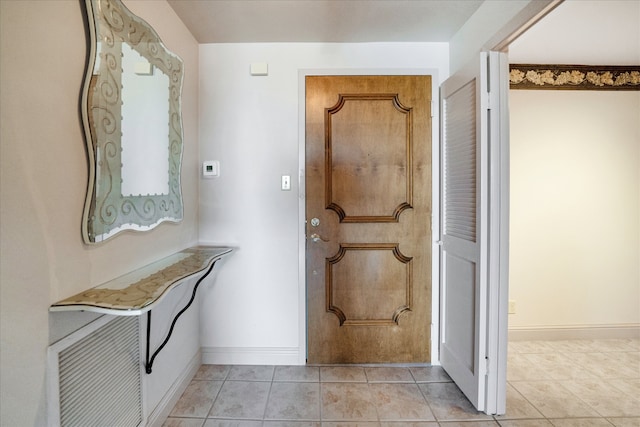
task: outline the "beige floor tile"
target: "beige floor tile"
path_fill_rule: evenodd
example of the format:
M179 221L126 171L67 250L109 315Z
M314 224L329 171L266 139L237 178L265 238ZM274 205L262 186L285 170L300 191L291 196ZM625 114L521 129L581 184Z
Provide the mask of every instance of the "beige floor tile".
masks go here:
M601 349L597 351L640 351L640 340L628 339L610 339L608 340L600 340L598 341L601 346Z
M618 353L622 353L626 356L629 357L629 361L632 362L636 362L640 363L640 350L633 350L635 351L630 351L620 352Z
M319 367L299 366L276 366L274 377L274 381L298 382L319 382L320 379L319 374Z
M516 390L547 418L584 417L597 417L598 413L563 386L558 381L528 381L524 382L515 382L511 383Z
M542 369L545 373L544 377L555 380L576 379L598 378L597 376L578 365L567 355L559 353L544 353L540 354L528 354L520 356L529 361L535 368L533 374ZM535 378L539 380L544 378ZM531 380L531 372L530 377Z
M499 425L503 427L546 427L546 426L550 427L554 426L548 420L544 419L532 419L534 420L528 419L530 420L509 420L499 421Z
M621 418L608 418L608 421L614 425L616 427L640 427L640 417L623 417Z
M363 421L354 422L344 421L330 422L322 421L322 427L380 427L380 422L361 422Z
M206 419L200 418L168 418L162 425L162 427L202 427Z
M598 352L603 351L602 341L594 340L559 340L555 341L549 341L548 344L555 352L569 353L590 352Z
M320 384L316 382L312 383L295 382L273 382L267 404L265 419L278 420L320 420Z
M364 368L362 367L354 367L336 366L326 367L324 366L320 368L320 378L322 382L366 382L367 380Z
M335 421L378 421L376 408L373 402L368 383L321 383L321 411L322 420Z
M431 366L427 367L413 367L409 369L416 382L420 383L425 382L451 382L451 379L441 366Z
M583 401L590 405L601 416L640 416L640 398L630 396L620 391L605 380L600 379L596 380L583 380L563 381L562 385Z
M611 354L612 357L619 361L620 364L630 371L629 377L634 378L640 378L640 352L636 351L634 352L620 352Z
M523 353L521 354L508 354L507 371L507 381L517 381L540 380L552 379L550 375L542 368L536 365L526 357L530 354ZM542 353L545 354L554 354L552 353Z
M163 427L385 427L458 427L489 426L532 427L543 426L570 427L595 426L640 427L640 371L640 339L615 339L609 340L543 341L509 341L507 400L507 414L493 418L475 410L440 366L403 367L339 366L248 366L202 365Z
M614 379L608 380L608 383L612 385L623 392L633 397L640 396L640 379L635 378L633 379Z
M413 383L414 379L410 372L409 368L399 367L366 367L365 370L366 377L369 383L379 382L390 383Z
M226 381L222 387L209 413L209 417L216 418L263 419L267 400L271 384L270 382L229 381Z
M207 419L203 427L262 427L262 421L254 420L241 420L229 419L225 420L213 419Z
M279 421L264 421L263 427L321 427L321 421Z
M220 381L197 381L193 380L188 386L171 412L169 417L196 417L205 418L213 403L223 383Z
M379 419L385 421L436 421L424 397L416 384L404 384L396 383L392 384L384 383L370 384L370 388L374 404L377 409Z
M440 422L440 427L496 427L500 425L497 422L493 421L453 421L451 422Z
M572 358L577 365L581 366L588 371L600 378L637 378L640 374L640 367L636 369L627 359L634 356L625 356L624 353L614 352L606 353L568 353L568 356Z
M544 418L542 414L517 391L511 384L507 384L507 388L506 393L507 397L506 408L506 414L494 417L500 421L510 419L529 419Z
M228 380L249 381L272 381L275 368L274 366L263 366L241 365L236 366L232 366L227 378Z
M551 345L549 341L510 341L508 345L510 353L514 354L523 353L552 353L556 351Z
M438 421L482 420L492 419L491 417L481 412L478 412L454 383L422 383L419 387L426 399L434 415Z
M635 338L637 339L633 339L627 340L627 344L631 347L636 351L640 351L640 338Z
M382 427L439 427L439 424L436 422L412 422L399 421L395 422L381 422L380 425Z
M226 365L213 365L205 364L200 366L193 379L200 380L224 380L226 379L230 369L230 366Z
M565 419L550 419L551 423L556 427L611 427L611 425L606 419L602 418L569 418Z

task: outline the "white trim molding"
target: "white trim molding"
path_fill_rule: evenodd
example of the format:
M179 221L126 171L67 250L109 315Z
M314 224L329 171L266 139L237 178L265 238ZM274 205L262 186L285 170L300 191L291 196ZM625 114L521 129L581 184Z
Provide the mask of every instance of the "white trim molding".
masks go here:
M514 327L509 329L509 341L538 340L556 340L599 339L640 339L640 324L613 324L611 325L566 325L544 326L520 327Z
M202 347L202 364L224 364L228 365L232 364L245 365L301 365L299 356L300 350L298 347Z

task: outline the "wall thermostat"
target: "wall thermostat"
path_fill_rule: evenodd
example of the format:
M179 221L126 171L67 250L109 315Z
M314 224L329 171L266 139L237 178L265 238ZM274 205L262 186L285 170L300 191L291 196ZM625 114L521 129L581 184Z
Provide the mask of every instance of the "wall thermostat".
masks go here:
M203 172L203 177L208 178L212 178L221 176L220 175L220 165L219 161L204 161L203 163L202 174Z

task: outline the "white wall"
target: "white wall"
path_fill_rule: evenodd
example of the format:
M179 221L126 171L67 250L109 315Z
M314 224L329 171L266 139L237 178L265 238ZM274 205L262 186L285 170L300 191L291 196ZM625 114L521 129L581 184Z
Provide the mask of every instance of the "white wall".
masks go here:
M221 178L201 181L200 206L200 241L236 245L240 250L227 260L214 286L203 293L202 324L203 362L208 363L304 363L303 323L304 297L298 276L300 259L304 259L304 251L299 249L299 226L304 219L299 214L299 69L310 69L437 69L440 79L448 75L448 44L439 43L308 44L209 44L200 46L200 140L201 160L220 160ZM269 76L251 77L248 70L252 62L268 62ZM280 175L292 175L293 191L280 191Z
M183 97L185 146L182 171L185 217L181 224L163 224L148 233L124 233L100 245L86 246L81 238L81 221L88 175L86 152L79 112L79 100L86 58L86 38L80 1L0 1L0 84L1 88L0 173L1 262L0 273L0 426L46 426L45 364L46 350L49 344L91 320L93 315L49 313L50 304L125 273L197 242L198 199L198 136L197 119L198 97L198 44L165 1L125 1L126 5L154 26L167 46L184 58L186 72ZM198 352L198 315L196 311L180 321L175 338L159 357L153 374L145 377L148 408L151 412ZM154 314L154 331L165 331L169 315L188 292L180 290L165 301Z
M482 51L503 49L502 43L512 40L515 35L520 33L523 28L530 25L554 7L556 0L493 0L484 1L478 9L456 33L450 40L450 73L454 74L473 60L477 60L478 54Z
M510 299L516 300L516 314L510 316L510 329L589 328L640 326L640 92L552 91L510 91L511 135L511 250ZM640 2L616 1L597 2L567 1L510 46L510 62L515 63L624 64L640 64Z
M640 2L625 0L599 0L595 1L573 0L566 0L509 46L509 59L513 63L584 64L636 65L640 64Z

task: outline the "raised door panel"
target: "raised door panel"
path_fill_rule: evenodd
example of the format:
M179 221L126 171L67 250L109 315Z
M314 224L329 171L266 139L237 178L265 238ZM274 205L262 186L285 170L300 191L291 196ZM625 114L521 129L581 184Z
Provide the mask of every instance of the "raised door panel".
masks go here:
M429 76L313 76L306 80L306 199L307 223L307 264L308 362L313 363L347 363L428 362L430 357L431 289L431 139L430 106L431 82Z

